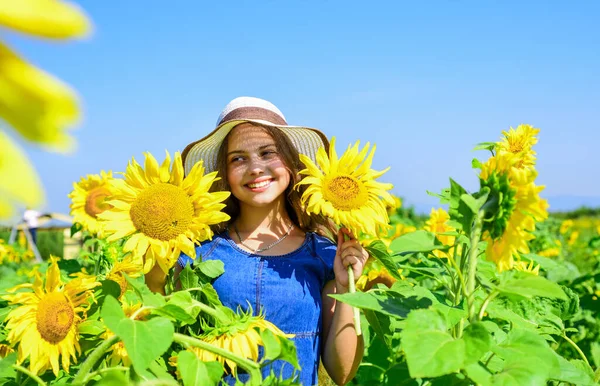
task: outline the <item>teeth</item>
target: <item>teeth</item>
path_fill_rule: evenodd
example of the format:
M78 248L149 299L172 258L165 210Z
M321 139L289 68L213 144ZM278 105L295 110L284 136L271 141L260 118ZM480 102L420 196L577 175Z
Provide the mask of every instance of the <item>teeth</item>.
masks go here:
M248 184L249 187L253 189L257 188L261 188L266 186L269 185L270 181L271 180L267 180L262 182L256 183L254 183Z

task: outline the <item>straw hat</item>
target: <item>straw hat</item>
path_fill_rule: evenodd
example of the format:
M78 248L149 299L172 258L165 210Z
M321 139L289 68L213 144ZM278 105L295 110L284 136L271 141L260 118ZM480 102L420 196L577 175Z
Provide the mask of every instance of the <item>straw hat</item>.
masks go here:
M211 133L199 140L188 144L182 154L186 176L198 161L203 160L206 173L217 170L217 156L221 145L225 137L236 125L248 122L266 126L279 128L287 135L298 152L308 156L315 162L317 150L322 146L328 152L329 144L327 137L319 130L302 126L291 126L287 124L284 116L278 108L268 101L252 97L239 97L232 100L224 109L217 120L216 127Z

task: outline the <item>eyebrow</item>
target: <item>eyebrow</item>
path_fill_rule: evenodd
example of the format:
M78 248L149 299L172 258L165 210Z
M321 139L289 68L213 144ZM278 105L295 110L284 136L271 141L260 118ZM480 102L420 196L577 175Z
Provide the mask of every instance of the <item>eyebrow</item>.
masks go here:
M271 144L263 145L258 148L257 151L260 151L270 147L276 147L276 144L274 143ZM242 154L246 153L246 151L240 150L234 150L230 152L228 152L227 156L229 156L235 154Z

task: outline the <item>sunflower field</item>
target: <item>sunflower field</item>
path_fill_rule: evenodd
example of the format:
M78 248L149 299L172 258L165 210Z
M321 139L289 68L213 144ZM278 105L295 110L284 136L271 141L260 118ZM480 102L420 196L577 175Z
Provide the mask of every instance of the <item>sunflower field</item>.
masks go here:
M331 296L354 307L354 328L365 340L364 358L351 385L594 385L600 383L600 212L592 210L550 215L537 178L535 146L540 130L527 124L502 132L499 141L478 144L481 155L470 164L478 175L479 189L470 193L452 178L443 192L428 192L441 202L426 219L403 206L399 197L391 196L392 184L377 181L387 172L371 170L375 147L352 145L338 158L333 138L328 152L320 148L315 163L303 155L302 202L307 213L326 217L356 234L371 256L364 271L349 292ZM230 219L222 210L230 193L210 189L221 176L206 172L201 162L185 175L180 154L167 152L162 162L146 152L143 165L132 159L122 172L101 171L74 182L71 197L72 235L80 236L83 243L77 257L68 260L49 253L39 262L22 236L13 244L0 237L0 385L30 386L35 385L220 385L223 379L246 385L296 385L299 368L293 336L284 333L258 310L231 310L222 304L212 284L225 271L222 261L203 261L194 247L213 237L213 227ZM67 152L75 143L67 132L80 118L79 98L70 87L30 63L0 41L0 118L21 138L51 151ZM44 39L65 40L87 37L92 29L89 19L78 6L60 1L0 0L0 26ZM44 202L43 186L23 150L6 132L0 130L0 220L9 219L24 207L41 207ZM283 361L294 370L289 378L268 370L273 361ZM176 261L182 253L195 259L194 266L175 272ZM319 383L332 384L322 370Z
M310 177L339 165L355 165L353 170L336 169L337 176L358 181L367 175L387 211L372 207L372 221L363 229L349 216L337 222L354 225L371 257L353 292L331 296L355 307L365 342L365 355L352 385L595 385L600 380L600 217L595 213L570 219L568 213L549 217L547 202L539 196L544 187L536 185L535 146L539 130L526 124L502 133L501 140L477 145L484 157L471 162L479 174L480 190L469 193L451 178L448 190L433 194L441 203L425 218L402 206L400 198L389 195L390 185L373 181L384 173L369 169L374 150L367 156L368 146L359 152L358 142L337 159L334 139L329 153L321 152L318 167L305 159ZM228 192L212 192L210 188L219 176L205 173L201 162L184 176L180 154L168 154L161 164L147 152L143 166L132 158L119 179L111 171L86 176L73 184L71 213L76 222L70 232L83 234L83 246L76 259L62 260L51 255L40 264L22 241L12 245L0 240L0 384L15 385L171 385L218 385L224 376L238 377L241 385L297 385L295 378L285 379L272 372L266 377L260 369L279 359L298 369L293 339L259 314L224 307L210 283L225 271L222 263L195 256L195 244L212 237L211 225L229 219L222 211ZM173 266L182 252L196 258L197 263L173 276ZM317 202L306 196L307 210L322 211L329 209L310 207ZM323 372L322 384L331 384Z

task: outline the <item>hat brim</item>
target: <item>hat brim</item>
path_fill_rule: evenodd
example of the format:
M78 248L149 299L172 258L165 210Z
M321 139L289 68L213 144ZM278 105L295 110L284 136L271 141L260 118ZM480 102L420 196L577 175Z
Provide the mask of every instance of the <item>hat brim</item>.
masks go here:
M244 123L251 123L280 129L283 133L287 135L293 145L299 153L307 156L316 162L316 154L319 148L324 147L327 152L329 149L329 142L327 138L320 130L313 128L301 126L278 125L268 121L257 119L238 119L224 122L218 126L209 134L197 141L191 143L186 146L182 153L182 158L186 176L196 163L202 159L206 174L217 170L217 158L220 147L224 139L235 126Z

